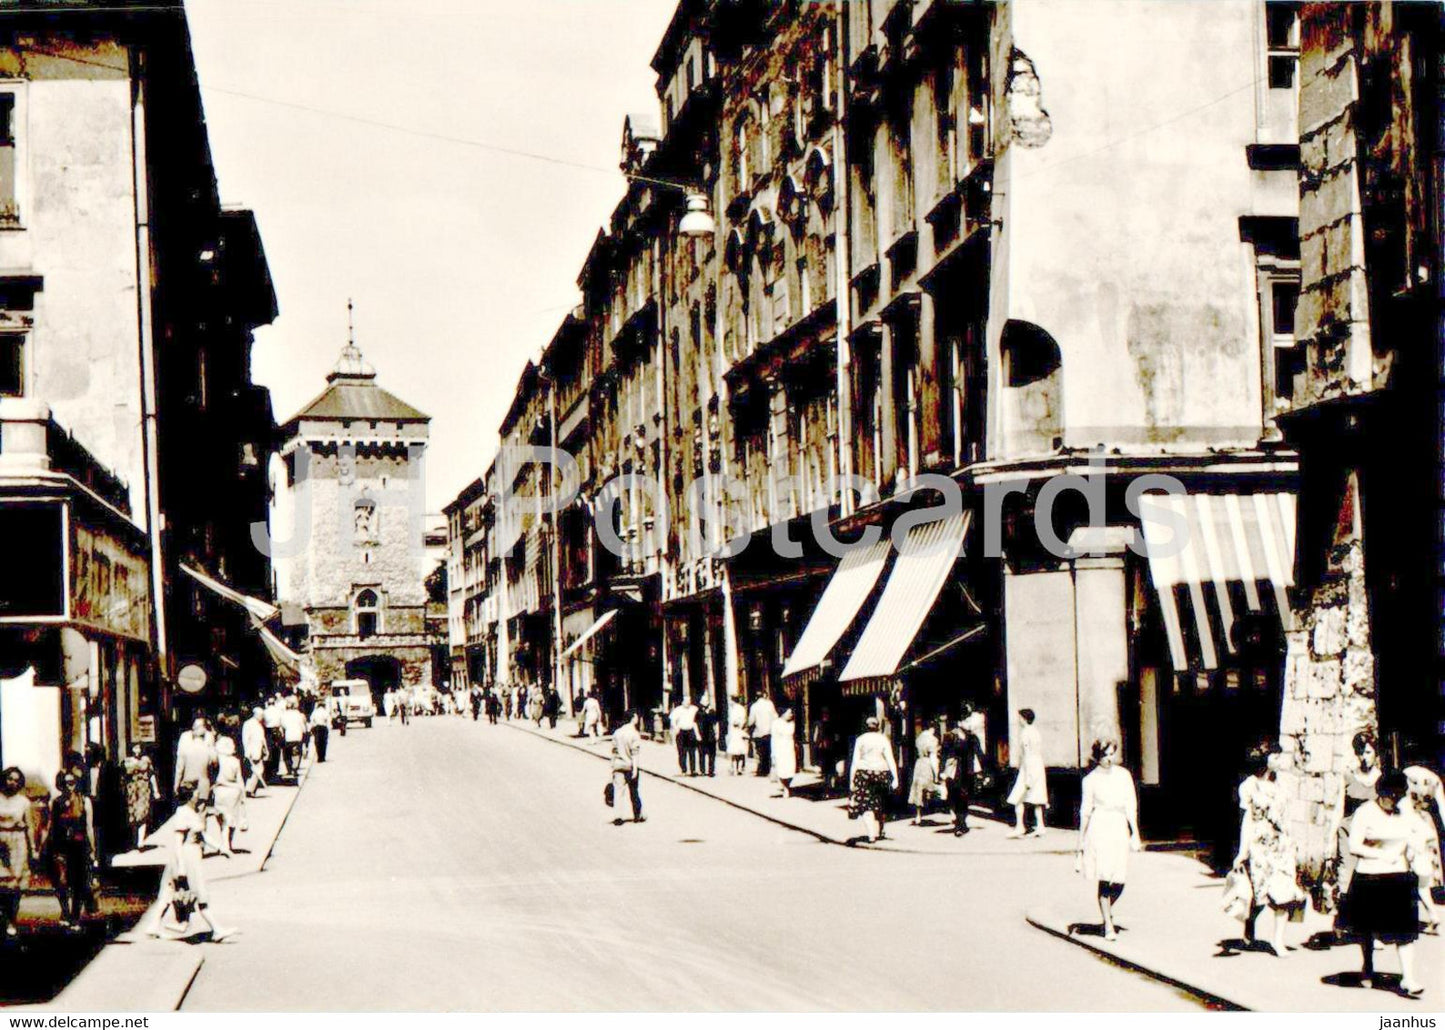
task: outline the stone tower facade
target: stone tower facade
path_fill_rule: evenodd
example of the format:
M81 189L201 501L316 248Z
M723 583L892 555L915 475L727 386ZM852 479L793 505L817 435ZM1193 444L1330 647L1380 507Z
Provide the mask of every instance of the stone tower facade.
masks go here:
M377 385L376 374L350 342L327 379L327 388L283 427L284 480L278 484L273 549L280 598L304 609L311 662L321 685L342 678L367 678L378 700L387 688L429 685L433 677L425 627L425 577L429 568L424 545L425 486L424 463L430 418Z

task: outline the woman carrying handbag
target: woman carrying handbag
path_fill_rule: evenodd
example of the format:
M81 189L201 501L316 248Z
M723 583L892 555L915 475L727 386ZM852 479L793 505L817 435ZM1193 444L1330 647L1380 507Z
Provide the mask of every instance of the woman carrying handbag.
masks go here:
M171 939L190 939L209 931L211 940L218 943L238 931L218 925L210 910L208 893L203 872L202 842L205 822L194 784L184 781L176 790L176 799L180 806L165 827L172 850L162 880L161 895L157 902L160 913L159 931L155 935Z

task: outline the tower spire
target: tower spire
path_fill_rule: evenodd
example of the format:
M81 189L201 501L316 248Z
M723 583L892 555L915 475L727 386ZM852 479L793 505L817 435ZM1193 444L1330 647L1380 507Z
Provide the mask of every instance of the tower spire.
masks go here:
M352 298L348 297L347 304L347 341L333 370L327 377L328 383L340 379L371 379L375 377L375 369L366 362L355 342L354 315L354 306Z

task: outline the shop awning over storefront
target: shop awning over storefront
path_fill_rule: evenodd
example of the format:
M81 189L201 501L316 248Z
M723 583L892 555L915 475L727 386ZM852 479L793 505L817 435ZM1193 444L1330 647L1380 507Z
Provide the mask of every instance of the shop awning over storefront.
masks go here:
M962 513L912 527L899 553L871 618L840 677L840 683L847 684L888 679L896 673L944 585L952 574L971 520L971 512Z
M258 620L253 620L253 626L258 633L267 651L278 664L299 673L303 663L303 656L294 651L270 630Z
M823 593L804 630L783 669L783 678L806 674L816 674L829 653L854 620L882 573L890 545L889 538L885 535L872 545L853 548L844 555Z
M182 571L224 599L242 606L258 620L267 621L280 614L280 609L267 602L240 592L188 565L182 563L180 567Z
M559 656L559 660L566 660L575 653L604 628L616 617L618 610L614 609L605 613L568 645Z
M1196 651L1205 670L1218 669L1221 655L1236 651L1235 624L1245 610L1257 613L1273 608L1285 631L1291 627L1292 617L1286 589L1293 585L1296 497L1289 493L1256 493L1248 494L1146 494L1139 502L1151 576L1157 590L1172 661L1177 672L1191 668L1190 653ZM1180 608L1189 608L1188 622Z

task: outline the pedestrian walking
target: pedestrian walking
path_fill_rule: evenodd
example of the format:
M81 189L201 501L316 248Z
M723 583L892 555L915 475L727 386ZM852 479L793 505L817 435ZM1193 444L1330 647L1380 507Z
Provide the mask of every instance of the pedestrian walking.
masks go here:
M258 791L267 785L263 774L269 751L264 720L264 710L260 707L254 707L250 718L242 726L242 751L248 767L247 773L246 792L251 797L257 796Z
M913 768L908 801L914 810L912 825L921 825L923 812L930 800L938 795L941 782L939 759L940 741L938 733L932 725L927 725L915 738L915 760Z
M1048 804L1048 791L1041 735L1035 724L1036 714L1031 708L1019 709L1018 774L1006 803L1016 808L1016 826L1007 836L1013 838L1020 838L1026 835L1028 809L1033 809L1035 816L1035 829L1031 832L1031 836L1042 837L1045 832L1044 814Z
M220 854L228 858L233 856L235 831L245 828L244 793L244 781L240 761L236 756L234 743L228 738L222 738L217 745L218 759L210 809L216 820L218 829L217 844Z
M718 716L710 703L705 698L698 706L696 720L698 739L697 751L699 763L699 774L711 777L715 776L716 757L718 746Z
M189 731L182 733L178 742L173 781L173 792L183 783L191 783L203 803L209 801L216 753L207 736L207 726L205 718L197 718Z
M326 761L329 743L330 729L327 706L319 705L312 710L310 721L310 732L315 761L322 764Z
M6 938L17 937L16 922L22 895L29 888L32 868L39 855L30 799L25 791L26 779L20 768L11 766L0 775L0 928Z
M289 776L294 780L298 780L308 737L308 730L306 718L301 715L295 697L287 698L281 716L281 726L284 740L285 756Z
M1408 789L1403 804L1415 812L1420 821L1423 838L1419 873L1419 895L1423 919L1427 933L1436 934L1440 927L1439 911L1435 901L1435 895L1445 891L1445 863L1441 848L1442 836L1442 816L1445 812L1445 793L1440 776L1420 762L1407 759L1401 770L1407 779Z
M886 807L889 795L898 788L899 778L897 766L890 741L879 729L880 723L878 717L869 717L865 723L865 731L855 740L851 764L849 818L863 819L866 836L870 842L885 838Z
M843 773L843 757L839 752L839 738L831 719L830 709L823 707L811 729L811 745L812 757L820 771L823 794L830 795L835 791Z
M1331 836L1335 843L1335 853L1328 874L1331 883L1335 912L1335 936L1341 938L1347 936L1346 901L1357 858L1350 852L1348 840L1353 816L1365 803L1374 800L1376 784L1382 774L1374 736L1368 732L1359 732L1352 739L1354 760L1344 772L1332 816L1333 831Z
M502 701L499 693L495 688L488 693L486 700L486 712L488 720L491 725L497 725L502 711Z
M612 797L614 806L620 806L624 789L630 800L634 822L645 822L639 788L640 772L638 762L642 745L640 730L640 715L635 711L629 711L625 717L623 723L613 735L612 774ZM613 819L614 825L621 825L624 820L619 815Z
M180 806L165 827L170 838L171 854L162 876L162 885L156 908L159 915L159 925L149 931L153 935L173 939L189 939L209 931L211 941L218 942L236 933L235 929L218 924L210 907L210 899L203 868L204 817L201 812L202 803L189 782L177 789L176 799Z
M747 730L748 712L739 699L735 697L730 701L728 711L728 727L725 744L733 775L744 775L745 766L748 749L748 737Z
M1113 909L1122 894L1127 877L1128 854L1142 847L1138 824L1137 793L1132 775L1118 763L1119 745L1112 739L1098 739L1092 745L1093 769L1083 778L1080 814L1080 843L1076 863L1088 880L1095 883L1103 937L1111 941L1118 938Z
M680 775L695 776L698 770L697 755L698 740L696 723L698 710L691 698L684 696L681 703L674 707L668 715L669 725L673 735Z
M945 790L945 796L953 815L955 836L961 836L969 832L968 815L970 804L984 772L984 761L981 743L972 731L966 714L945 737L940 746L941 776Z
M757 756L756 775L765 777L771 774L771 725L778 715L770 697L765 693L754 701L749 711L748 728Z
M483 693L479 685L473 685L469 691L469 701L473 722L479 721L483 703Z
M263 724L266 732L267 748L264 770L264 777L267 784L276 782L279 777L285 741L281 723L283 708L280 695L272 695L263 711Z
M388 723L392 721L398 717L397 708L398 697L395 689L387 689L383 695L383 710Z
M561 700L560 695L556 690L549 687L544 693L542 703L542 714L549 724L549 728L555 730L561 710Z
M1360 807L1352 818L1348 847L1356 859L1347 902L1348 926L1359 942L1362 955L1361 986L1372 987L1374 983L1374 941L1395 945L1401 969L1400 991L1410 997L1419 997L1424 991L1414 972L1414 950L1419 932L1417 906L1418 870L1428 865L1428 841L1421 822L1404 801L1410 787L1405 773L1393 770L1382 775L1376 785L1376 798Z
M785 708L773 722L770 730L772 766L781 787L781 797L791 797L792 780L796 777L798 770L796 746L796 727L791 708Z
M1245 940L1256 941L1258 916L1267 908L1273 913L1272 941L1262 946L1277 956L1284 953L1284 930L1287 920L1302 918L1306 898L1297 881L1297 849L1286 829L1286 799L1278 781L1278 773L1284 761L1278 751L1266 745L1260 745L1251 752L1247 767L1249 773L1239 788L1238 795L1241 812L1240 845L1232 866L1232 875L1245 877L1248 887L1248 905L1233 909L1244 921Z
M141 847L149 830L155 803L161 798L154 765L141 743L136 742L131 744L130 753L122 763L123 788L129 837L137 848Z
M602 711L600 702L595 691L589 691L582 705L582 721L583 735L595 738L601 736L602 722Z
M51 802L46 855L53 886L61 911L60 926L68 930L79 929L83 913L97 911L93 869L97 852L94 825L94 814L90 799L81 792L81 781L69 770L57 774L56 785L58 794Z

